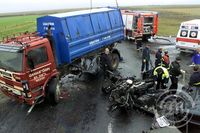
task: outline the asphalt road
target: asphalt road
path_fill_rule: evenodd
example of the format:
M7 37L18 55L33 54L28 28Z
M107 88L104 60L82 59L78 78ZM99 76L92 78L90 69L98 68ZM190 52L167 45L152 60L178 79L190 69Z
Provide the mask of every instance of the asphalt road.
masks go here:
M150 128L152 123L152 117L142 113L138 111L127 112L121 111L110 113L107 111L108 103L108 98L101 93L100 88L100 78L89 75L86 75L80 79L72 76L68 76L62 79L62 98L60 103L56 106L50 106L46 102L36 106L31 113L27 116L26 114L29 107L26 105L20 104L0 94L0 133L139 133ZM135 75L140 78L141 54L136 51L135 46L132 42L122 42L118 47L124 59L124 61L120 63L119 70L124 76L130 76ZM173 60L180 53L175 49L174 45L169 45L167 41L161 43L159 42L148 42L151 46L151 50L157 50L158 46L168 50L170 54L170 59ZM181 54L183 68L187 70L187 78L191 70L188 66L190 64L191 56L190 54ZM200 129L192 131L190 128L190 133L196 133L200 131ZM152 55L152 62L154 59L154 55ZM196 127L192 129L197 129Z

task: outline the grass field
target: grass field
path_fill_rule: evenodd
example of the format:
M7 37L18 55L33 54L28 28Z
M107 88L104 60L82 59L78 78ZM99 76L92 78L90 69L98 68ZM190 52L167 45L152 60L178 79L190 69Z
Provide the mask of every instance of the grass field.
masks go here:
M0 17L0 39L2 39L4 37L15 35L28 31L31 32L36 30L36 18L39 16L37 15L29 15L25 16L20 16L4 17Z
M200 19L200 6L198 5L193 6L189 5L190 6L148 6L128 7L122 7L126 9L139 10L146 10L157 11L159 14L159 35L163 35L166 36L170 35L172 36L176 36L178 30L181 22L193 19ZM28 31L31 32L36 30L36 18L42 15L39 13L37 13L41 15L26 15L16 16L0 17L0 40L4 37ZM53 13L52 10L51 13Z

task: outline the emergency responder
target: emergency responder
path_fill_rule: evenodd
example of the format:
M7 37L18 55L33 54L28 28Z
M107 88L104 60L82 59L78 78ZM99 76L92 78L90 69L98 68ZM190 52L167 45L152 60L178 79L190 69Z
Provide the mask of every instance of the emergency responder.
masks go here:
M155 55L155 59L156 57L155 62L155 67L160 66L161 65L162 57L162 48L159 48Z
M193 67L193 73L190 78L189 83L190 86L196 86L200 87L200 76L199 65L198 67L197 65Z
M142 47L143 43L142 45L142 38L138 38L134 41L136 42L136 46L138 53Z
M164 67L163 66L159 66L155 68L153 73L155 82L156 84L156 90L160 89L160 86L162 89L166 89L167 88L166 83L168 83L169 79L169 74L168 70Z
M107 48L103 51L105 52L101 54L100 59L101 68L102 68L104 72L107 70L113 71L111 70L113 70L112 67L111 60L109 54L110 52L108 48Z
M101 68L97 76L98 76L100 85L102 85L101 89L103 93L107 93L107 89L106 91L107 86L106 82L109 82L106 80L108 80L110 75L109 71L112 71L113 70L111 62L111 57L109 56L110 52L108 48L107 48L103 51L105 52L101 54L100 59L100 66Z
M168 51L165 51L164 54L163 59L162 57L163 65L165 68L169 68L170 61L169 58Z
M143 48L142 56L142 60L141 73L144 73L144 69L146 66L146 71L150 70L149 69L150 57L150 45L146 45L144 49Z
M192 57L192 64L196 65L200 65L200 48L198 49L194 52L194 53Z
M182 71L181 73L180 62L181 61L180 57L176 57L175 61L174 61L170 64L169 71L170 75L171 83L170 89L174 89L177 90L178 86L178 76L181 75Z

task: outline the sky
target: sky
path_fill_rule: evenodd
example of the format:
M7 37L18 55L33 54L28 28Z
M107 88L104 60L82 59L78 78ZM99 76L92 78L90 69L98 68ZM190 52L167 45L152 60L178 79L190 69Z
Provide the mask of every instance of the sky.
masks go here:
M59 9L74 8L90 7L90 2L91 0L0 0L0 13L18 12L27 11L47 10ZM117 0L120 7L121 6L128 6L147 5L162 5L187 4L200 4L200 0ZM98 7L115 6L116 4L116 0L92 0L94 2L92 2L94 7Z

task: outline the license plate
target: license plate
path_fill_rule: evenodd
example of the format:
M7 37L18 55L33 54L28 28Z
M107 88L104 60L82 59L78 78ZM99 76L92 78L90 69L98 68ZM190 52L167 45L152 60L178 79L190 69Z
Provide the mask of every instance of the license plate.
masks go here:
M170 126L170 124L165 116L163 116L156 119L156 120L158 123L160 127L165 127Z

